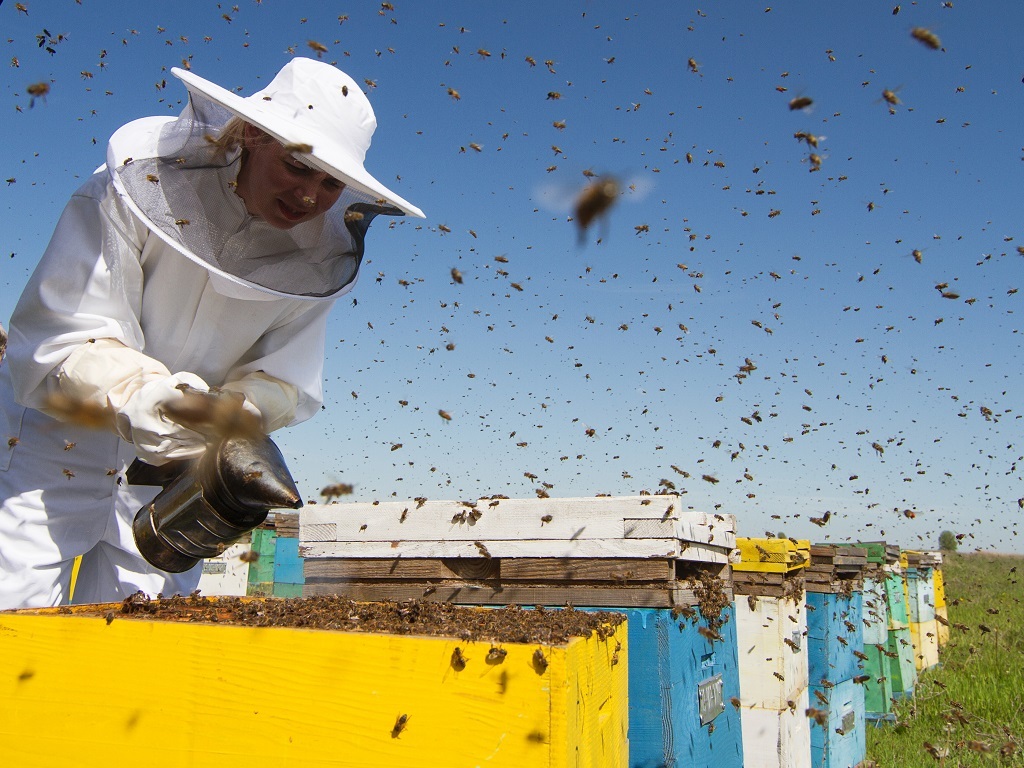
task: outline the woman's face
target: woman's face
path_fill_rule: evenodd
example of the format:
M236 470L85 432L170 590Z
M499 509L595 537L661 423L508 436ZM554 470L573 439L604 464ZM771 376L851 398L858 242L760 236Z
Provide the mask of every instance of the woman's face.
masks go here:
M249 213L260 218L275 228L286 230L326 212L334 205L345 186L342 182L325 173L309 167L294 157L290 150L254 126L246 124L244 146L247 151L238 174L236 192L243 201Z

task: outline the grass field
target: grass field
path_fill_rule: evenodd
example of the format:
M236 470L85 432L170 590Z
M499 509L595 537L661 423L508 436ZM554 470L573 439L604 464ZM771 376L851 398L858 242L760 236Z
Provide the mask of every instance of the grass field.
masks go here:
M943 567L951 629L949 643L941 650L940 665L924 673L919 679L915 697L901 701L897 709L897 722L868 728L867 755L881 768L913 768L917 766L1024 766L1024 557L978 554L947 555Z

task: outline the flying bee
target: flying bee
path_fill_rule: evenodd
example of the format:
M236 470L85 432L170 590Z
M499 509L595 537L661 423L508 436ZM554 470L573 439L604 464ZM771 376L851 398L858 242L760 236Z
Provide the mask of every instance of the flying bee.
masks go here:
M446 411L441 408L438 412L438 414L443 420L448 421L452 421L452 416Z
M941 42L938 36L927 28L921 27L916 27L911 30L911 36L933 50L937 50L941 49Z
M351 494L355 491L353 485L342 483L336 483L328 485L321 489L320 494L328 502L333 498Z
M453 100L460 100L461 96L459 92L450 87L446 89L448 94Z
M463 284L463 277L461 271L457 268L453 267L451 270L451 277L454 282L458 284Z
M308 40L307 45L310 49L317 53L318 58L322 57L322 54L328 51L328 47L319 42L314 40Z
M395 723L391 731L391 737L397 739L407 726L408 714L400 714L397 718Z
M45 97L50 91L50 85L45 82L41 82L28 85L25 91L31 96L29 105L32 109L36 98L43 98L45 102Z
M244 398L234 393L214 389L207 392L200 391L183 384L180 388L184 397L179 401L167 404L164 409L167 415L181 425L208 435L257 437L264 434L260 417L243 408Z
M579 229L581 242L588 227L595 221L606 216L618 198L620 189L618 181L609 175L599 178L590 184L580 193L575 202L574 217Z
M894 89L883 89L882 93L882 97L885 102L892 106L899 105L901 102Z
M74 399L62 394L56 393L49 396L46 403L46 412L62 421L70 422L93 429L110 429L113 425L113 413L109 410L91 402Z
M241 553L239 556L239 560L242 562L249 563L257 562L259 560L260 556L259 552L251 549Z
M814 103L812 98L805 96L799 96L789 100L789 109L794 111L808 108Z

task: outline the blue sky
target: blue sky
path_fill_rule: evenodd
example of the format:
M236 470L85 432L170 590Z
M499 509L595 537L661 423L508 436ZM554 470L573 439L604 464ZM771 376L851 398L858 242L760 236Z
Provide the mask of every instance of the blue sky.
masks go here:
M428 214L424 221L375 221L360 284L334 308L328 335L325 410L311 422L275 435L308 499L327 483L352 482L356 499L517 497L631 494L673 486L693 508L736 513L741 536L778 532L820 540L888 538L906 547L934 545L942 529L964 534L963 547L1022 552L1021 336L1021 133L1024 66L1015 35L1024 27L1024 7L1015 2L887 3L568 3L378 2L149 3L29 0L23 13L9 0L1 5L4 143L0 150L1 214L0 323L8 318L69 194L102 162L109 133L133 117L180 112L185 91L168 70L187 61L195 73L246 94L258 90L293 55L317 56L309 41L328 47L324 55L365 85L380 124L366 163L371 172ZM571 218L586 171L618 177L625 193L580 244ZM798 131L817 135L820 169L814 167ZM916 26L931 30L943 46L935 51L911 36ZM32 103L27 87L47 82L51 92ZM788 108L796 96L813 100L805 111ZM808 523L830 510L825 528Z

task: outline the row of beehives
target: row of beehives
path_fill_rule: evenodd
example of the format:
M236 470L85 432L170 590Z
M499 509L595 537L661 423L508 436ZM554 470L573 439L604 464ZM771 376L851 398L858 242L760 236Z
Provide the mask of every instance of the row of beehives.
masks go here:
M939 554L903 551L882 542L837 546L782 539L736 539L734 517L683 510L676 495L621 498L515 500L498 498L468 502L416 501L307 507L297 527L294 516L278 516L275 526L255 531L252 549L263 555L249 566L249 592L280 595L341 595L362 601L429 599L468 605L535 605L617 610L628 616L628 765L854 766L865 759L865 722L891 720L894 700L913 692L918 672L938 662L938 647L948 635Z

